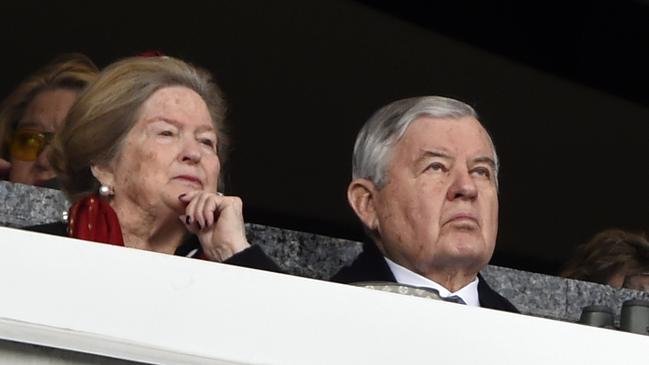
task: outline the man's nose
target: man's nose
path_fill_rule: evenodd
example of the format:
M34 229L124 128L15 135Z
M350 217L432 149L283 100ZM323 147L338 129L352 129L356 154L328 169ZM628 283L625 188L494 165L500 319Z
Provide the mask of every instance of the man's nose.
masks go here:
M478 192L477 187L469 171L465 169L458 169L454 171L453 170L452 181L447 193L447 197L449 200L462 199L476 199Z

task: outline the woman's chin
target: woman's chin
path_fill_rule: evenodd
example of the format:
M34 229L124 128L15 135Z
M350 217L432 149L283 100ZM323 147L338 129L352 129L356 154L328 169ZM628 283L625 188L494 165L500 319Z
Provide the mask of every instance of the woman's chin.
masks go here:
M185 210L187 203L180 200L180 196L187 193L188 191L177 191L169 192L163 195L160 200L163 204L161 206L168 209L170 214L182 215L185 214Z

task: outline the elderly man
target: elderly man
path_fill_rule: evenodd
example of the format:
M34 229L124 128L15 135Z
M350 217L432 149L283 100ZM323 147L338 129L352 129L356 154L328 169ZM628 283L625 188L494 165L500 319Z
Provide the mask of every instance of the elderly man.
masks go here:
M462 298L460 302L475 306L518 312L512 304L489 287L478 273L491 259L496 240L498 220L498 161L492 140L477 118L476 112L469 106L457 100L433 96L400 100L383 107L370 118L358 135L354 149L353 164L353 179L348 188L348 200L373 242L364 246L364 252L349 266L342 269L332 280L345 283L367 281L388 281L436 289L442 297Z

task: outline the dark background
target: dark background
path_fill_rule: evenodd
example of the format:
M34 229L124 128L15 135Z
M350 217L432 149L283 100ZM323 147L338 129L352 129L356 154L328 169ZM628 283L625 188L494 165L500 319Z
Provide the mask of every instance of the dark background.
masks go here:
M532 271L554 273L576 246L604 228L615 227L644 232L649 226L648 156L649 102L649 0L440 2L432 1L270 1L95 2L27 1L0 4L0 37L3 72L0 94L3 98L26 75L61 52L78 51L88 54L99 66L153 48L212 70L227 95L234 146L228 177L228 192L243 196L247 221L359 240L363 233L346 201L346 187L350 178L352 144L359 128L375 109L395 99L420 95L444 95L460 99L476 107L493 136L502 162L501 179L500 229L497 249L492 263Z

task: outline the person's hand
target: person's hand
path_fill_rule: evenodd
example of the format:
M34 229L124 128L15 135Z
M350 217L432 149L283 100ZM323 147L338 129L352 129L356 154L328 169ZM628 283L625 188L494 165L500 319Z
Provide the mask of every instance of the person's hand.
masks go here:
M9 178L9 174L11 169L11 163L1 158L0 159L0 180L6 180Z
M241 199L237 197L231 197L197 190L179 196L179 200L186 205L185 214L179 217L189 231L197 235L205 254L210 260L221 262L250 246L246 238Z

